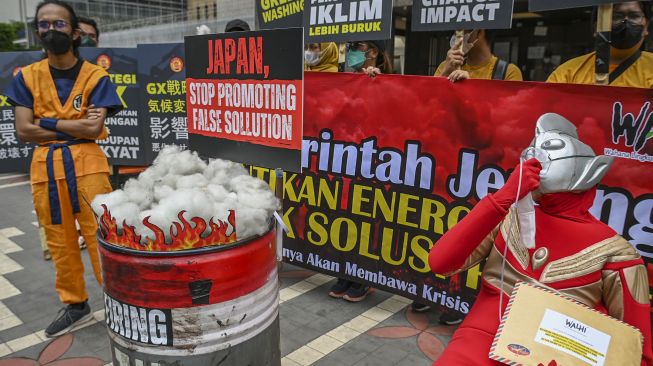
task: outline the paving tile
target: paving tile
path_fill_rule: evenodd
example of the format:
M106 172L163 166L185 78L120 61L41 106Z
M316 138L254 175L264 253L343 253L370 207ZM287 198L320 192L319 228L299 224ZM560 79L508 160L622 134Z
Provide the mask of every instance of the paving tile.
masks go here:
M344 324L345 326L361 333L365 332L378 324L378 322L363 316L359 316L355 318Z
M312 364L324 356L324 354L307 346L304 346L288 355L286 357L291 360L303 366L307 366Z
M361 335L362 333L348 327L342 326L334 329L325 334L329 335L329 336L344 343L346 343L357 337Z
M18 252L24 250L13 241L0 233L0 253L2 253L6 254Z
M4 300L10 297L16 296L17 295L21 293L21 291L9 282L5 277L0 275L0 300Z
M4 343L0 343L0 357L3 357L12 353L12 350Z
M4 253L0 253L0 275L3 275L9 273L15 272L23 269L23 267L16 262L5 254Z
M376 348L368 349L354 341L347 343L333 352L329 354L329 358L334 360L344 365L348 366L353 365L364 358L368 356Z
M302 365L285 357L281 359L281 366L300 366Z
M2 331L22 324L22 321L18 318L16 316L6 305L0 302L0 331Z
M394 313L383 309L377 306L376 306L361 314L361 315L378 322L381 322L387 319L393 315Z
M375 355L369 355L352 365L357 366L371 366L388 365L392 365L391 363L387 363L387 361L382 358Z
M397 363L396 362L396 366L431 366L434 362L430 360L420 356L413 354L409 354L404 358Z
M374 352L374 356L380 359L384 360L384 364L389 365L394 365L404 359L409 353L405 350L388 344L384 344L378 348Z
M328 354L338 348L345 343L332 337L328 335L323 335L308 343L308 346L324 354Z
M347 364L341 362L341 361L330 355L326 355L326 356L311 365L314 366L347 366Z
M30 324L18 324L20 325L13 326L7 329L0 331L0 336L5 342L28 335L29 334L34 333L35 330L30 329ZM4 320L0 320L0 328L2 328Z
M32 333L23 337L10 341L6 343L9 348L14 352L20 351L38 344L42 343L42 341L37 335Z
M323 274L316 274L306 279L306 281L314 284L318 286L320 286L333 280L335 278L334 277Z
M282 303L290 300L296 297L301 295L301 293L291 288L285 288L280 291L280 303Z
M1 229L0 230L0 236L3 236L7 238L10 238L24 234L24 232L19 229L15 227L9 227Z
M403 302L398 300L393 297L389 299L378 305L379 308L392 312L397 312L407 306L407 304Z

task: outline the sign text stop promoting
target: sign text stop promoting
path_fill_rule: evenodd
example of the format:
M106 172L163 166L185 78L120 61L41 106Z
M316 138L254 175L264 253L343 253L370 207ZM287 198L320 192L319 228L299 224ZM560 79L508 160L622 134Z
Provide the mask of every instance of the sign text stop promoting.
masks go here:
M256 139L262 144L272 146L279 146L290 145L293 140L293 121L299 121L297 114L298 89L302 88L294 82L244 82L236 80L227 81L196 81L188 83L189 104L193 106L192 113L190 117L191 129L201 134L219 136L230 135L232 139L245 141Z

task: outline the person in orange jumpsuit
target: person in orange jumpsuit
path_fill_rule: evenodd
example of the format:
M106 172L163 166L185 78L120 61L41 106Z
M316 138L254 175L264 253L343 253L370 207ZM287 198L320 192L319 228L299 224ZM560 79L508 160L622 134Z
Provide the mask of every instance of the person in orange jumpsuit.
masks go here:
M647 273L640 256L634 247L612 229L591 215L589 210L593 203L597 185L612 164L612 158L595 155L591 148L580 141L574 125L558 114L545 114L538 121L532 148L539 151L539 158L526 160L522 166L518 165L504 186L498 191L483 198L463 220L452 228L438 241L429 254L429 262L433 272L452 276L485 260L481 290L471 310L434 366L504 365L488 358L488 354L513 287L518 281L539 282L608 315L625 322L639 329L644 337L642 365L653 365L653 351L651 347L651 323ZM511 208L518 201L516 208L529 194L538 204L530 210ZM546 365L555 363L551 360L531 360ZM530 220L523 213L533 214Z
M101 148L94 141L108 136L104 123L106 116L120 111L122 104L105 70L79 58L77 51L80 41L80 32L76 15L71 6L59 0L48 0L40 3L37 7L33 25L47 54L46 58L23 68L15 77L5 94L16 108L16 131L21 140L38 144L34 151L30 171L33 199L39 222L44 229L48 247L55 265L56 275L56 290L62 303L67 304L45 331L47 337L63 335L92 318L84 281L84 268L78 243L77 221L87 244L89 255L97 281L102 283L96 237L97 225L90 203L96 195L111 192L108 161Z

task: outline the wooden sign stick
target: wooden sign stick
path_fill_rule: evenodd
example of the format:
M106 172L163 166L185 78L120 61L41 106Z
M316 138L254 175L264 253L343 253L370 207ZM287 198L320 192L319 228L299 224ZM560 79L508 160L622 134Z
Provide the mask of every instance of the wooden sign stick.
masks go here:
M604 4L599 6L598 11L596 35L596 42L595 46L596 50L595 81L597 85L609 85L610 47L610 35L612 27L612 20L613 4Z

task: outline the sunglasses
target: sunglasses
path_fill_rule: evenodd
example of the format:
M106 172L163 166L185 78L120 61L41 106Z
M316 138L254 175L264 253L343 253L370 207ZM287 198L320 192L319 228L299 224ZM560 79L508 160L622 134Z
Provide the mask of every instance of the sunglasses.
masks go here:
M49 30L51 26L56 30L60 31L65 29L69 23L63 20L56 20L51 22L46 20L42 20L37 22L38 29L41 30Z

